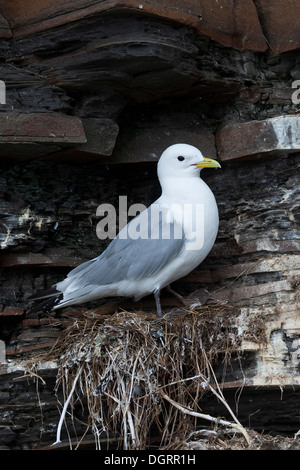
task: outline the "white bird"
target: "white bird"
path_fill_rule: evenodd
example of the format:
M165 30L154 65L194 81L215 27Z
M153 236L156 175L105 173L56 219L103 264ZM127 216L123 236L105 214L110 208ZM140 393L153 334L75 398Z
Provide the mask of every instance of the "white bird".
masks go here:
M218 210L215 198L211 190L200 177L201 168L219 168L220 164L213 159L205 158L197 148L187 144L175 144L166 149L162 154L158 162L157 171L162 191L161 196L146 210L138 215L124 227L101 255L80 265L71 271L63 281L57 283L47 290L33 295L30 300L46 299L32 311L57 309L106 297L130 297L137 301L150 294L154 294L158 316L162 316L160 297L161 290L189 273L201 263L213 247L217 235L219 222Z

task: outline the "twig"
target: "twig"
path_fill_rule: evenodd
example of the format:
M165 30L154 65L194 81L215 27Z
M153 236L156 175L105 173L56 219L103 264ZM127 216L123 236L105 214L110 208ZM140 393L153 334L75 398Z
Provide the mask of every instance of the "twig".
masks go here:
M187 408L176 402L170 398L166 394L162 394L162 397L170 403L175 407L185 414L186 414L203 419L216 423L222 424L222 425L231 427L231 428L235 429L241 433L245 438L249 446L252 443L249 436L247 432L241 425L225 420L213 417L209 415L197 412L194 411Z
M76 386L76 384L80 376L82 368L80 368L75 378L69 395L65 403L62 411L57 429L56 440L52 445L53 446L62 442L60 438L62 425L66 414L67 409Z
M32 378L35 377L39 379L42 383L44 385L46 385L46 383L44 379L39 375L36 373L32 371L28 372L25 374L24 372L24 375L20 377L13 378L13 380L23 379L24 378L28 377Z
M224 396L221 390L213 369L207 357L205 350L203 350L203 353L205 357L207 366L210 370L211 373L213 377L218 390L217 392L207 381L203 375L203 380L205 381L207 385L210 389L212 393L216 395L217 398L221 401L228 411L236 423L238 425L242 427L241 423L238 420L235 415L226 401Z

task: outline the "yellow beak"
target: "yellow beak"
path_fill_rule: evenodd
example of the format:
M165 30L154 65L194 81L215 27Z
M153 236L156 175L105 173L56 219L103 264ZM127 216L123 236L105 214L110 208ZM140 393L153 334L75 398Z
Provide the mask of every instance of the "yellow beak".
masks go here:
M221 166L218 161L209 158L205 158L204 156L204 161L201 161L196 164L197 168L221 168Z

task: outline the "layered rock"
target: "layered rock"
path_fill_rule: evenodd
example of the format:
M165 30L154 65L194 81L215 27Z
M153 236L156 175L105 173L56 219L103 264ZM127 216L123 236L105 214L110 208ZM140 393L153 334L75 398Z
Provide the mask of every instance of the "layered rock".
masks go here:
M16 423L6 429L2 444L31 446L39 440L38 397L26 404L36 423L32 436L28 435L29 423L11 391L11 374L18 376L21 359L50 348L70 323L84 317L82 309L65 310L61 316L27 313L28 295L63 278L69 270L83 261L98 255L109 242L96 238L97 206L107 201L118 207L119 195L128 195L128 205L138 202L148 205L160 194L155 165L160 154L168 145L181 141L196 145L207 156L220 159L221 171L203 170L202 175L215 193L220 213L220 229L214 249L200 267L175 286L186 297L192 293L197 301L205 300L228 304L239 314L230 341L242 337L241 348L243 358L232 359L232 368L224 375L223 362L216 370L230 392L247 385L250 396L256 386L299 386L299 256L300 250L299 215L299 103L292 98L299 75L298 3L261 0L232 2L228 0L114 1L97 2L89 0L69 2L43 0L31 2L25 10L21 1L2 2L0 19L1 53L0 79L6 83L6 104L0 104L0 211L1 281L0 320L1 426L6 425L5 416L9 402L10 422ZM43 436L53 436L53 417L57 417L56 403L47 387L53 385L56 363L42 374L50 379L42 394L48 413ZM103 313L115 313L119 308L153 310L153 299L147 298L138 304L116 301L97 304ZM15 393L32 397L36 391L25 380ZM269 418L268 427L276 432L278 423L263 410L256 415ZM164 295L162 302L165 310L178 306L173 298ZM298 417L290 419L289 430L294 432ZM243 415L246 421L251 408L249 398Z
M282 116L265 120L248 122L239 124L239 123L228 125L219 130L216 137L219 156L222 161L233 160L246 157L271 156L277 154L299 152L300 148L300 140L299 135L300 127L300 120L298 116Z

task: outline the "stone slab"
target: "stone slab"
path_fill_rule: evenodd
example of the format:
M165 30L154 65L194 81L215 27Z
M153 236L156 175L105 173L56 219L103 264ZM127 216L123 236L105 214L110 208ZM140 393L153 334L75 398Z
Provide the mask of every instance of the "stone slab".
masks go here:
M242 50L245 49L259 51L263 52L267 50L268 46L261 27L255 6L252 0L241 0L237 2L233 2L230 0L222 0L218 1L212 0L201 0L202 13L201 22L197 30L201 33L206 35L215 41L227 46Z
M293 50L300 48L300 36L299 32L300 26L300 2L297 0L284 1L280 0L254 0L261 23L264 27L264 32L272 53L278 55Z
M137 0L113 0L102 2L96 2L89 0L64 1L60 0L53 1L45 0L31 2L26 9L22 8L22 0L17 0L13 2L5 2L3 10L10 23L15 38L26 36L71 22L79 20L87 16L104 12L126 10L143 14L154 15L169 20L184 24L195 29L198 33L203 34L224 45L241 49L249 49L259 51L266 51L267 45L259 21L255 7L252 0L243 0L239 2L233 2L229 0L221 0L217 2L213 0L148 0L141 2Z
M0 116L0 144L31 143L71 144L75 144L86 143L86 138L82 122L79 118L66 115L51 113L2 113Z
M300 150L300 116L292 115L290 116L281 116L260 121L253 121L242 123L235 123L226 125L217 132L216 139L216 143L219 156L222 161L226 161L240 159L246 159L250 156L271 154L290 153L296 152Z

